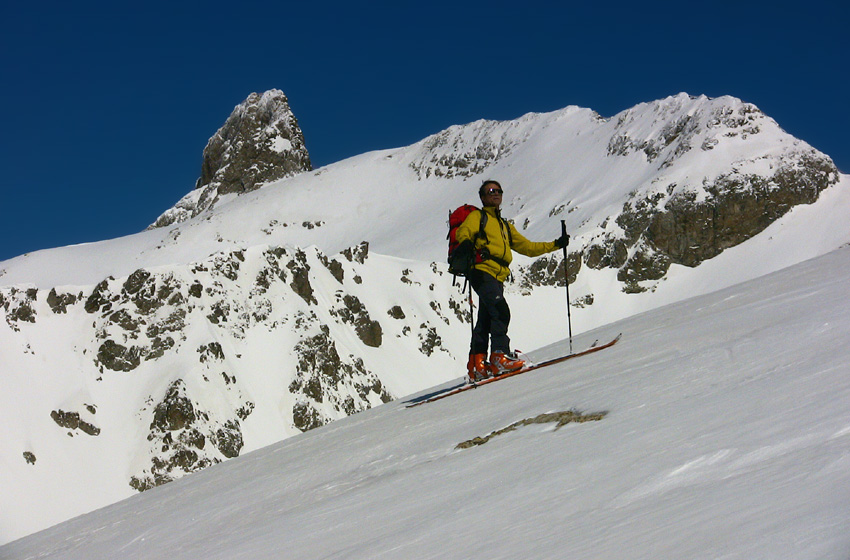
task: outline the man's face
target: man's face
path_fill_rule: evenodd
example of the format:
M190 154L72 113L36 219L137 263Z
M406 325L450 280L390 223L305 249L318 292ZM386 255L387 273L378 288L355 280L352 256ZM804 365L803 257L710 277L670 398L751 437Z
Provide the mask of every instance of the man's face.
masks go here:
M482 201L485 206L493 206L498 207L501 205L503 193L502 189L497 184L488 184L484 187L484 191L482 197Z

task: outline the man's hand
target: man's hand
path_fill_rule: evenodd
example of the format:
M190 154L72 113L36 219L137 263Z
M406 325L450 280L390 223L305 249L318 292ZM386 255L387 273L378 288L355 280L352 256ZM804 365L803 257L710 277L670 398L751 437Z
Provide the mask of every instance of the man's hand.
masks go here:
M557 247L562 249L566 247L568 245L569 241L569 235L565 234L560 237L554 241L554 243Z

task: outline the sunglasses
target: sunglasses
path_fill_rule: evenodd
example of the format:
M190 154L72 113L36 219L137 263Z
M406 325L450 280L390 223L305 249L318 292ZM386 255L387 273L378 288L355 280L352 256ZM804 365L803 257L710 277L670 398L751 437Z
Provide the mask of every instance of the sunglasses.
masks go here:
M489 189L485 189L485 194L493 195L496 194L501 195L503 194L503 190L496 188L491 188Z

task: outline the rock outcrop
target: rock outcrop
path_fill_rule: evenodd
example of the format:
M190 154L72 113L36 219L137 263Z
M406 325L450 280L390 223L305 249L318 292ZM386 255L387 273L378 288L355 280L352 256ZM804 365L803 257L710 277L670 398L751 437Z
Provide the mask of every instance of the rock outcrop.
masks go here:
M625 292L643 292L664 277L672 264L694 267L757 235L797 205L814 203L824 189L836 184L842 176L830 157L782 132L776 123L753 105L731 98L694 98L683 94L625 111L612 121L613 131L607 138L607 159L632 161L636 172L646 173L647 181L630 193L618 213L605 216L594 233L577 240L570 247L570 275L577 274L582 264L594 269L614 268ZM560 257L545 257L521 272L523 289L538 285L564 284ZM559 214L565 206L554 209L551 215Z
M283 92L279 90L271 90L261 94L253 93L243 102L236 107L224 124L209 141L203 152L201 175L194 190L158 218L151 228L162 227L191 218L214 205L224 195L249 193L265 184L311 170L312 166L302 132Z
M0 337L11 345L20 344L23 363L40 364L53 358L51 329L67 333L68 353L45 369L39 380L71 379L87 388L61 395L64 405L40 412L53 420L54 431L80 440L80 460L85 460L85 442L103 433L126 429L131 458L128 485L141 492L239 455L246 446L244 427L258 410L266 419L277 417L278 438L308 430L389 401L395 397L374 367L377 348L401 355L447 353L442 342L456 328L466 333L468 317L443 315L439 310L460 308L463 295L447 288L437 297L432 286L445 279L435 265L404 266L396 262L398 292L389 299L408 312L385 316L385 296L363 285L361 276L374 266L365 242L328 257L316 248L262 246L216 254L205 260L184 265L141 268L123 278L108 277L95 286L51 289L0 287ZM30 449L18 449L17 455L33 465L36 457ZM135 389L114 394L102 388L114 384ZM387 262L377 262L376 270L387 270ZM52 452L42 450L38 456L54 458ZM52 325L40 335L42 323ZM118 451L102 448L104 456Z

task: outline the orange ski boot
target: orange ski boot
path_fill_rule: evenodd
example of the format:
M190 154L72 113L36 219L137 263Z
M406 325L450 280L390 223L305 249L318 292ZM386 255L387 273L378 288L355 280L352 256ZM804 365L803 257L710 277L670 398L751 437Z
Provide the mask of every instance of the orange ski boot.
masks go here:
M495 351L490 356L490 367L493 375L498 375L504 373L518 370L526 366L526 362L518 357L515 353L507 353L499 351Z
M486 361L486 354L471 354L467 365L468 375L471 381L474 382L480 381L488 377L490 373L490 369L489 365Z

